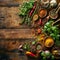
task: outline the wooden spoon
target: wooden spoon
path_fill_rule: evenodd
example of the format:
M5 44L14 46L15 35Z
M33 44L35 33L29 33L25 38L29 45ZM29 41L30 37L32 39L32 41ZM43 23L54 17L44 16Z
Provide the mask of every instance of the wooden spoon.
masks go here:
M49 13L50 18L55 19L58 17L58 12L60 9L60 3L59 3L56 9L51 10Z

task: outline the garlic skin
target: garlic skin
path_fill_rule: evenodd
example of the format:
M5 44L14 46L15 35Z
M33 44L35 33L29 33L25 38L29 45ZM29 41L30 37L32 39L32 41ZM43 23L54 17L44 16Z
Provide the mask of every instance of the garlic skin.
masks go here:
M55 0L51 0L50 2L50 6L53 7L55 7L57 5L57 1Z
M51 53L47 50L46 49L45 54L49 54Z
M47 1L41 0L40 0L41 6L45 8L48 8L50 0L45 0Z

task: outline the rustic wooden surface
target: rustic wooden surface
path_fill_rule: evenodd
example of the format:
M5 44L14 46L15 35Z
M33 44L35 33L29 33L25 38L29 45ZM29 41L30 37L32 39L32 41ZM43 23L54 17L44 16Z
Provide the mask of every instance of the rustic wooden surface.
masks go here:
M25 39L34 38L34 35L32 33L32 29L0 29L0 39Z
M22 44L26 42L27 43L32 40L34 39L34 35L32 33L32 29L29 29L28 26L24 25L20 25L21 19L18 15L19 9L19 7L17 6L13 7L9 7L5 5L8 4L9 4L13 2L13 3L17 3L22 4L23 2L21 1L25 1L23 0L1 0L0 3L0 50L3 49L2 52L3 52L9 55L9 59L14 60L27 60L27 58L23 55L24 56L20 56L18 52L14 53L15 52L11 52L9 51L17 50L20 44ZM26 1L28 0L25 0ZM12 28L13 28L13 29L12 30ZM10 52L7 52L8 51Z
M29 27L25 25L20 25L21 20L22 20L18 15L19 10L19 6L12 7L4 6L7 4L13 3L17 3L21 4L25 1L28 1L26 0L0 0L0 48L4 48L3 50L4 52L4 49L8 50L9 51L13 50L18 49L19 45L25 43L23 42L27 42L27 43L32 40L34 40L34 35L32 33L32 29L29 29ZM6 53L10 56L11 60L26 60L28 59L24 56L19 56L19 53L10 52ZM59 2L60 2L60 0L56 0ZM2 6L1 7L1 5L2 5ZM15 29L12 29L13 28Z

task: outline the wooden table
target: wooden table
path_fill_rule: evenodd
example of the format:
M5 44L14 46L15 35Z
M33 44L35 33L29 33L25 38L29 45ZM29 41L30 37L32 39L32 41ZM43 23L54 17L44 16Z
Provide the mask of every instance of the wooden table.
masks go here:
M18 16L18 12L19 12L19 6L18 5L17 6L10 6L10 7L8 6L11 3L12 4L16 3L16 4L22 4L23 3L23 1L27 1L27 0L0 0L0 47L2 48L2 47L10 51L12 50L18 49L19 45L25 42L27 42L28 43L30 40L34 40L35 38L34 35L32 34L32 28L31 29L28 26L25 26L25 25L20 25L20 22L21 22L21 18ZM16 53L12 53L12 52L7 53L11 56L12 60L26 60L26 57L23 56L18 56L18 53L16 54ZM60 0L57 0L59 4ZM13 57L14 55L15 57ZM13 57L13 58L12 57Z

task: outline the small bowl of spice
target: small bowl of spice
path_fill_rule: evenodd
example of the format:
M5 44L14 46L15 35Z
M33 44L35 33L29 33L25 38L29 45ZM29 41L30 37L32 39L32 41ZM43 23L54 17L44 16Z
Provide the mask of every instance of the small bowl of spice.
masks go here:
M55 19L59 18L58 17L58 13L60 10L60 2L56 8L51 10L49 13L50 18Z
M58 13L56 13L56 11L54 9L50 11L49 14L50 18L55 19L57 19L58 15Z
M41 9L39 12L40 19L41 18L43 18L47 16L47 10L45 9Z

